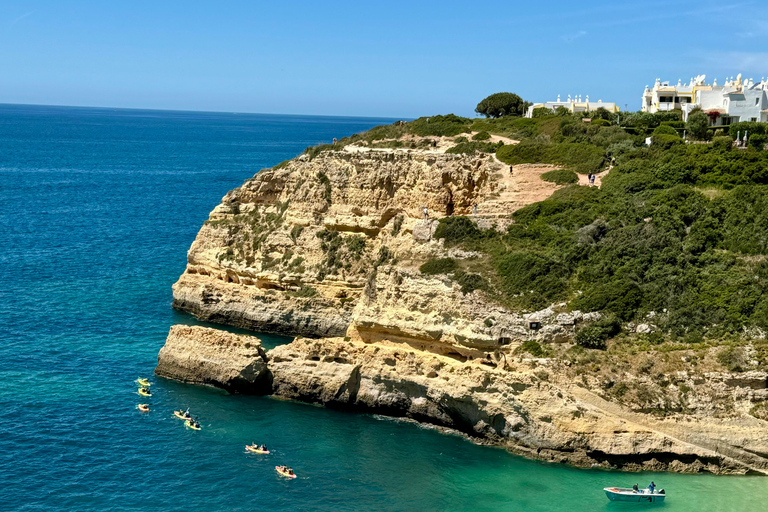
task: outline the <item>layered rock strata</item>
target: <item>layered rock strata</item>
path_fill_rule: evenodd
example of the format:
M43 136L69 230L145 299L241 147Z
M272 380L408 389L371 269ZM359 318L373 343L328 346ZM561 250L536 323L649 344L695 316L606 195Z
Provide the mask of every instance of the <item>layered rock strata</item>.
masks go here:
M218 330L196 326L176 325L171 328L165 343L158 356L158 364L154 372L160 376L189 383L213 385L230 391L257 394L267 394L271 392L271 377L267 367L267 357L258 338L251 336L244 336Z
M739 434L748 438L735 439L727 422L704 417L688 417L688 424L646 418L604 401L594 393L557 376L555 370L523 366L513 369L506 364L487 361L466 361L416 350L401 343L379 341L374 344L337 338L317 339L299 338L264 354L245 353L244 345L257 346L257 342L239 336L233 349L232 335L201 328L174 328L159 358L158 375L183 375L186 381L207 382L224 388L263 392L266 388L242 386L243 379L270 383L269 392L278 397L409 418L457 430L481 441L504 446L516 453L543 460L569 463L579 466L640 470L709 471L715 473L768 473L768 459L758 455L768 450L768 435L760 429L760 421L740 425ZM729 382L733 392L741 393L746 401L766 396L766 374L754 372L747 378L730 380L724 375L711 376L715 388ZM211 355L237 354L238 364L222 372L222 364L210 364ZM235 371L239 368L249 368L248 357L263 373ZM185 346L190 353L182 357Z
M204 320L262 331L319 336L343 336L350 322L352 311L373 268L400 255L406 257L432 251L428 243L436 225L423 217L425 207L429 217L471 213L473 205L499 189L502 166L492 155L476 156L398 152L335 152L323 152L311 160L305 155L273 169L262 170L241 187L228 193L203 225L189 251L187 268L173 288L174 306Z

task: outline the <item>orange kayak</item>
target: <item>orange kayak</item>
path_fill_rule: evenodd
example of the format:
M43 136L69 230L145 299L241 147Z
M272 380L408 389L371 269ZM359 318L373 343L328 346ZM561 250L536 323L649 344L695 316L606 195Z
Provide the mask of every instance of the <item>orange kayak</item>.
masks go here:
M275 470L282 476L293 479L298 477L295 473L289 473L286 468L285 466L276 466Z

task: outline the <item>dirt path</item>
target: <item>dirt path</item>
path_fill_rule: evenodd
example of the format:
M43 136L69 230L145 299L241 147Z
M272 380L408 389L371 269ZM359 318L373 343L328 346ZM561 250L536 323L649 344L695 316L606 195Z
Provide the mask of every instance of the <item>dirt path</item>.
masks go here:
M705 437L700 434L696 435L689 433L697 430L688 426L673 425L654 420L648 416L632 412L615 403L609 402L589 391L578 386L570 386L567 390L581 401L590 405L606 414L617 417L656 434L666 437L675 442L694 447L715 457L722 457L737 466L742 466L751 472L768 475L768 458L753 453L730 444L723 438L718 439Z
M607 169L599 173L595 174L595 181L594 186L599 187L601 186L602 178L608 174L612 168L610 165ZM578 184L584 186L590 186L589 179L587 175L581 174L577 174L579 179Z

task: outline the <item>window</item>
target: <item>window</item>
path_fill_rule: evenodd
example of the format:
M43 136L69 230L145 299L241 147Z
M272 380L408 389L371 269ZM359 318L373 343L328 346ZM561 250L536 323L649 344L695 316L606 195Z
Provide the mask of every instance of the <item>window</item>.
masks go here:
M755 117L753 117L749 120L752 122L757 122L757 118Z
M759 101L760 98L755 98L755 105L758 105Z

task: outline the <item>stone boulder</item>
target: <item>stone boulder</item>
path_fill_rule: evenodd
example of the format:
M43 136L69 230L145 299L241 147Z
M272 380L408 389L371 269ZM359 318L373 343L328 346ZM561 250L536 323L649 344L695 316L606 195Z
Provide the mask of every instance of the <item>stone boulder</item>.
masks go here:
M225 331L197 326L175 325L170 330L165 344L158 354L158 364L154 372L159 376L190 383L212 385L233 392L253 394L267 394L271 392L271 376L267 367L267 358L259 339L253 336L233 334Z

